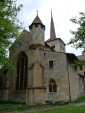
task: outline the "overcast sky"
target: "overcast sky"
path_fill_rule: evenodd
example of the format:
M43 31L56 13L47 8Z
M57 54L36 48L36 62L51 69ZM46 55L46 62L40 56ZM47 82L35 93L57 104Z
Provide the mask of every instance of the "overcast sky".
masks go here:
M18 4L23 4L23 6L22 10L18 16L19 17L21 22L22 22L22 24L25 28L25 29L29 30L28 27L31 24L37 13L36 11L38 10L38 12L39 16L43 23L46 27L45 34L45 40L49 38L50 30L50 24L51 14L51 10L52 8L53 17L55 26L56 36L57 37L61 38L66 44L70 39L72 36L70 32L68 31L72 30L76 30L77 25L76 27L72 22L71 24L70 20L71 18L77 16L79 16L79 12L85 12L85 0L17 0L18 2ZM76 53L74 54L79 55L81 53L80 49L76 50L73 48L69 46L67 46L66 49L67 52Z

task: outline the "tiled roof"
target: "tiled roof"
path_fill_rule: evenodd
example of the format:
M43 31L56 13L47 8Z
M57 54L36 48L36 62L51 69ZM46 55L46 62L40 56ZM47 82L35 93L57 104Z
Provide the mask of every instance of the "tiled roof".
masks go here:
M32 24L43 24L40 19L38 15L37 15L33 21Z
M30 26L28 27L31 28L33 26L31 25L35 25L40 24L45 30L45 26L42 22L38 15L37 15Z
M65 45L66 45L62 39L61 38L57 38L53 39L49 38L51 39L46 40L46 42L55 41L55 40L59 40Z

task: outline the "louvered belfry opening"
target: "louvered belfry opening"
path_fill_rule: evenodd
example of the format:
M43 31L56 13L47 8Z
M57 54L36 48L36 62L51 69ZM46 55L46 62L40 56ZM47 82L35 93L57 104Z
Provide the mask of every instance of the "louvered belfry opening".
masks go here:
M17 63L17 72L16 85L16 89L19 90L23 90L27 88L27 67L28 63L27 54L26 56L25 52L20 52L18 56Z

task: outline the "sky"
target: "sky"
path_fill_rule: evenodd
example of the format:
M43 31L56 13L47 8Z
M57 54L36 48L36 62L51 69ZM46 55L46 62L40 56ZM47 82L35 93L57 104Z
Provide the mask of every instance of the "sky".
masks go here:
M32 22L36 16L37 15L37 11L38 9L38 14L39 16L46 28L45 33L45 40L47 40L50 36L49 37L50 33L50 28L51 12L52 9L53 18L55 27L56 34L56 37L60 38L67 44L69 41L73 36L70 32L72 30L76 30L77 28L78 27L69 20L73 17L79 17L79 12L84 12L85 10L85 0L17 0L17 4L23 4L23 5L22 9L18 15L18 17L22 23L22 25L25 29L29 30L29 26ZM66 52L75 53L73 54L80 55L82 50L78 49L77 50L70 46L66 46Z

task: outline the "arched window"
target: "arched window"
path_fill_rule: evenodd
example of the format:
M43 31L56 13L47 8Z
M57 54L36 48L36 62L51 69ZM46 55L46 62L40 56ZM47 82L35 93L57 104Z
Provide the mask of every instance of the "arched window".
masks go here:
M18 56L17 63L17 76L16 85L16 89L18 89L22 90L27 88L27 68L28 60L26 54L24 52L20 52Z
M50 78L49 85L49 92L56 92L57 90L57 86L55 80L51 79Z

